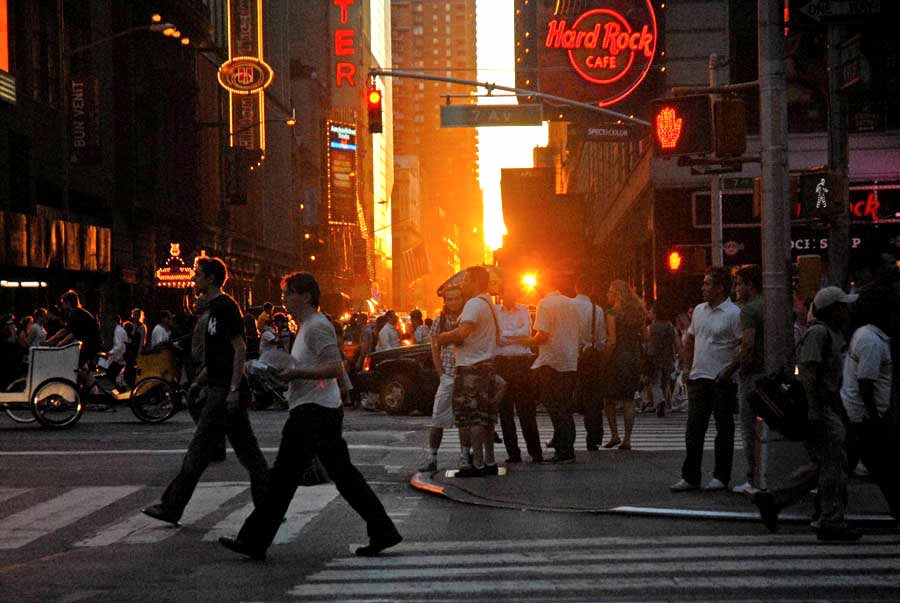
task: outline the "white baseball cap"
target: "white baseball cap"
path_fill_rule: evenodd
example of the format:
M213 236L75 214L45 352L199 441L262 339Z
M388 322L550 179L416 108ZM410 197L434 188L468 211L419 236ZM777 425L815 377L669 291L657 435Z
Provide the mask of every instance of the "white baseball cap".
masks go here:
M836 303L842 303L849 304L854 302L860 297L856 294L848 294L838 287L834 286L829 286L818 291L814 298L813 303L816 309L820 310L828 307Z

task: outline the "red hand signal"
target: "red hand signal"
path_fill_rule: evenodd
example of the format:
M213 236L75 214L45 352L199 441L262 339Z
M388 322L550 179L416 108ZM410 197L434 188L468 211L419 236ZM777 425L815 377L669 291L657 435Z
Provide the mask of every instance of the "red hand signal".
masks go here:
M656 134L662 148L665 149L671 149L675 148L680 137L683 122L682 118L676 118L676 112L674 108L670 107L665 107L657 114L656 121Z

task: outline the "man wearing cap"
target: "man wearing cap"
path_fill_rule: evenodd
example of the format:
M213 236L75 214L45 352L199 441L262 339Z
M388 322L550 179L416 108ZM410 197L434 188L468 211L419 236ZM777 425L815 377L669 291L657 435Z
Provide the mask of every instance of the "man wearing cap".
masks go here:
M778 515L781 509L796 502L813 489L818 487L819 516L812 522L820 541L854 541L860 539L860 533L847 527L845 519L846 491L846 475L845 428L841 417L842 405L840 394L842 371L842 352L845 346L844 330L849 324L849 304L857 300L857 295L849 295L837 287L826 287L816 294L812 308L815 319L802 339L798 356L799 376L807 398L809 426L805 446L813 463L795 472L790 482L778 490L756 492L751 499L759 509L762 520L770 531L776 531Z

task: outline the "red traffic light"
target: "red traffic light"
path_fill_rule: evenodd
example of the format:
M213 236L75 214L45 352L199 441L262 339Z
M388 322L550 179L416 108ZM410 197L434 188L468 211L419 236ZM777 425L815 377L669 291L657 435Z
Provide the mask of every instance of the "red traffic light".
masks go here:
M712 151L711 103L708 95L687 96L658 99L651 103L652 139L658 156L673 156L691 154L705 154Z
M369 132L374 134L383 132L382 115L382 92L373 86L369 86L366 97L368 108L368 114Z
M370 108L381 108L382 94L378 89L372 88L368 92L367 98Z

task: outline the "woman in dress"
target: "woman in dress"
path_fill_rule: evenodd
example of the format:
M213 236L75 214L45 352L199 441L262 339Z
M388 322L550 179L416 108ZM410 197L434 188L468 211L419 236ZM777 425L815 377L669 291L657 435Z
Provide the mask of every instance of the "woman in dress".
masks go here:
M642 340L646 314L641 301L625 281L616 280L611 283L608 293L608 301L610 308L606 316L606 324L608 336L607 343L609 358L605 376L604 410L610 428L611 438L603 447L607 448L617 446L623 450L631 450L631 438L634 422L634 393L640 389ZM625 431L624 438L620 440L617 421L617 407L620 400L623 404L623 410Z

